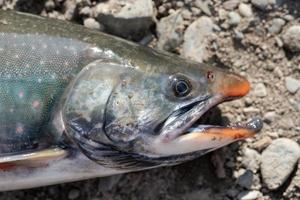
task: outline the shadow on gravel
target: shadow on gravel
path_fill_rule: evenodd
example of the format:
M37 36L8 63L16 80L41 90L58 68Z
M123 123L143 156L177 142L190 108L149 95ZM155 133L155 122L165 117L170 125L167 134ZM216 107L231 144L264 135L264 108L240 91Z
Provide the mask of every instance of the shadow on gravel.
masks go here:
M28 12L34 14L40 14L44 8L44 7L46 0L38 0L40 1L32 0L18 0L16 3L15 9L22 12Z

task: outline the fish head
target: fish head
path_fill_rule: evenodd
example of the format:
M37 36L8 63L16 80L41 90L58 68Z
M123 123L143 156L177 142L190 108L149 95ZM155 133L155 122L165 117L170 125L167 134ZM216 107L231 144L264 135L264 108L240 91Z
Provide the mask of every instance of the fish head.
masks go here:
M65 100L63 108L63 116L67 134L77 144L81 151L91 159L103 165L119 168L146 168L157 166L177 164L197 157L235 141L249 137L255 134L262 126L261 120L255 119L244 125L240 125L224 127L196 123L208 110L222 102L238 98L247 94L250 88L250 84L244 77L224 70L195 63L190 63L185 66L180 65L166 66L153 66L140 67L125 66L119 63L97 61L84 68L69 88Z

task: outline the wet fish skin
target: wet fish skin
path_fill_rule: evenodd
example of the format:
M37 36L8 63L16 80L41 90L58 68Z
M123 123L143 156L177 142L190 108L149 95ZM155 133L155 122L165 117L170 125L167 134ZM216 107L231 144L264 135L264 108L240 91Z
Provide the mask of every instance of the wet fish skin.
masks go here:
M20 13L0 11L0 92L0 107L1 111L0 122L0 191L25 188L98 177L161 166L172 165L196 158L208 152L235 141L252 135L258 130L253 130L253 126L216 128L194 124L202 114L214 106L226 100L242 97L250 90L249 82L241 76L216 68L187 60L172 54L161 52L112 36L69 23ZM29 159L31 151L36 153L43 149L51 159L51 147L58 149L59 158L45 161L42 166ZM25 160L8 165L2 161L12 157L20 159L24 153L29 153ZM193 125L198 126L191 129Z

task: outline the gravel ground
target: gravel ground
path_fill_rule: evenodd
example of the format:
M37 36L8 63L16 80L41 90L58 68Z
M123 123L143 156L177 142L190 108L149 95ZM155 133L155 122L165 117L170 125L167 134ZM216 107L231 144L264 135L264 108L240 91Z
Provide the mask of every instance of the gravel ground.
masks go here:
M216 199L239 199L243 200L260 199L300 199L300 96L300 1L290 0L230 0L226 1L216 0L154 0L108 0L46 0L42 1L26 0L0 0L1 9L13 9L82 24L87 27L110 33L160 49L172 52L197 61L209 63L237 72L246 76L252 84L252 90L246 98L232 102L226 103L211 111L210 123L225 124L231 121L244 121L254 116L261 116L264 121L264 127L260 134L243 142L236 143L193 161L177 166L84 181L28 190L0 193L0 200L27 199L42 200L61 199L155 199Z

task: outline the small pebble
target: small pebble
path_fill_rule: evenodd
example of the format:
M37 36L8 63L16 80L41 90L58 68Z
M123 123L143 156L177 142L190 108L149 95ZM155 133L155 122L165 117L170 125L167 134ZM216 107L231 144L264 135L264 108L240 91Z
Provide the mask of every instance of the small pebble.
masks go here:
M300 80L295 79L291 77L286 77L285 80L285 86L287 89L291 94L295 94L300 87Z
M80 195L80 191L77 189L71 189L73 190L69 191L68 195L68 199L72 200L77 199Z
M274 140L263 152L262 155L261 172L263 180L268 188L271 190L274 190L281 186L287 179L292 172L300 157L300 148L299 144L294 141L290 139L284 138Z
M300 36L299 38L300 32L300 25L294 25L287 29L287 31L285 31L282 37L285 48L286 46L290 51L294 52L296 52L300 51Z
M212 14L210 10L208 5L208 1L198 0L195 1L195 6L199 8L199 10L200 8L202 12L209 16L213 15Z
M228 15L228 23L231 25L238 25L240 23L241 19L240 15L236 12L232 11L233 12L229 12Z
M262 10L266 10L272 6L275 5L276 1L277 0L251 0L251 2L255 7L260 9Z
M248 4L242 3L240 4L238 10L239 8L239 13L243 16L249 18L253 16L253 14L251 6Z
M238 195L239 191L235 188L230 188L232 189L227 190L227 195L231 197L236 197Z
M261 156L258 152L254 150L249 148L244 148L243 151L242 163L245 168L254 172L255 174L259 168L261 161Z
M189 20L192 18L192 13L188 10L186 9L182 11L181 14L181 15L184 19Z
M262 194L258 191L243 191L245 192L241 192L238 196L237 199L240 200L258 200L261 196L262 198Z
M253 91L256 96L261 97L266 97L267 95L267 90L265 85L263 84L265 83L259 83L255 85L254 90L255 91Z
M270 112L266 112L263 117L264 121L265 122L269 124L273 122L277 116L276 113L277 112L271 111Z
M86 16L90 16L92 12L91 8L87 6L86 6L80 10L80 14Z
M92 29L96 29L99 30L100 28L100 26L99 22L98 22L93 18L89 18L85 19L83 23L85 27Z
M284 20L280 18L276 18L272 20L270 26L268 28L268 32L271 34L276 34L280 32L281 32L282 28L285 24L285 20Z
M246 170L245 173L244 173L240 176L239 176L237 180L237 184L244 188L249 189L251 189L252 184L253 180L253 172L249 170Z
M260 152L264 149L271 144L272 140L270 137L266 136L267 137L264 137L261 139L253 143L253 145L252 145L254 149L258 150Z
M223 4L223 8L227 10L233 10L237 7L240 2L240 0L227 0L229 1L225 1Z
M55 8L55 4L53 0L49 0L45 3L45 7L47 11L51 11Z

